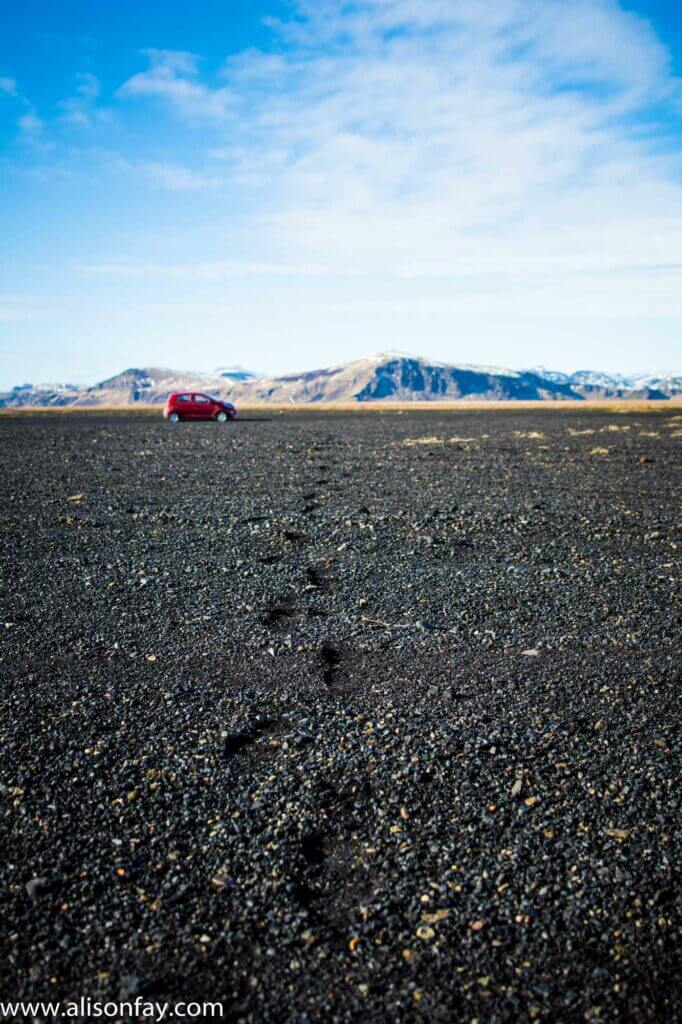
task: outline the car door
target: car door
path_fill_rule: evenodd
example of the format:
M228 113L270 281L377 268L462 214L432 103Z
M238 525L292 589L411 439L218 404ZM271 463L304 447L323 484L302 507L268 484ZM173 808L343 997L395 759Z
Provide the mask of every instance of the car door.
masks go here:
M193 408L192 395L184 393L176 396L174 404L175 406L175 410L178 412L182 419L189 419L193 418Z
M199 419L211 419L213 415L213 404L207 396L202 394L193 394L193 404L195 412L195 417Z

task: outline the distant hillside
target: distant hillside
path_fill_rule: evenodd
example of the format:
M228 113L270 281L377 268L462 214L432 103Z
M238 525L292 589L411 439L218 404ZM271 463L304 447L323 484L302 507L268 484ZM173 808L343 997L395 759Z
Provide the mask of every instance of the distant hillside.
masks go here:
M368 401L386 400L403 401L417 400L428 401L468 399L537 399L577 397L568 385L543 379L534 373L475 366L456 366L432 362L416 357L388 354L318 370L254 381L244 387L242 394L256 400L283 403L291 402Z
M239 367L222 368L208 374L157 367L131 368L89 387L70 385L22 385L0 395L0 406L74 406L162 404L170 391L181 390L205 391L240 403L293 403L382 401L507 400L655 399L664 400L682 394L682 376L640 375L633 377L610 375L593 371L580 371L570 375L541 368L519 371L503 368L461 364L447 364L396 353L387 353L322 369L271 377L260 377Z

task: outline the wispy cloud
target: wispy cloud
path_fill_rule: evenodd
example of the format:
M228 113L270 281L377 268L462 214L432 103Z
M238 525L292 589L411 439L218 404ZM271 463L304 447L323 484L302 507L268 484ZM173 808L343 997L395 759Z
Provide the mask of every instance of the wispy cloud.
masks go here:
M199 80L200 58L192 53L150 49L145 51L150 68L133 76L116 91L119 98L149 98L170 103L181 115L195 119L224 119L235 106L229 89L223 86L213 88Z
M548 324L557 338L590 353L608 333L615 369L622 337L675 339L682 312L682 152L679 120L682 92L667 50L648 22L608 0L288 0L289 18L269 21L269 43L211 61L191 52L153 49L138 57L139 67L110 94L92 75L83 75L69 98L36 108L8 88L2 104L34 145L11 152L21 174L39 175L47 190L59 179L73 199L80 180L96 181L104 197L100 246L89 231L68 268L88 295L115 295L117 312L177 304L178 345L192 334L191 308L217 311L227 301L241 337L318 353L320 331L338 340L337 359L352 345L375 348L396 336L402 347L421 347L414 336L439 338L439 357L450 357L454 337L493 339L485 360L504 360L494 336L505 340L516 324L515 348L537 353L523 359L553 361L545 351ZM215 312L216 346L225 343L225 315ZM167 323L159 332L150 320L147 338L170 337ZM149 201L153 188L164 192L159 202ZM580 339L569 325L581 319Z
M0 92L10 96L18 96L18 88L15 79L5 76L0 78Z
M227 178L213 166L195 168L184 164L161 160L130 159L122 157L114 151L98 151L96 155L96 165L126 176L133 180L137 180L170 192L195 192L214 191L227 185Z
M219 188L225 184L225 179L217 175L195 170L186 166L150 161L138 163L137 168L142 174L152 182L168 190L177 192L194 191L200 191Z
M501 0L488 6L473 0L300 0L295 21L272 24L282 42L281 53L246 52L225 62L218 84L203 77L197 56L151 51L151 67L124 83L118 95L166 101L180 118L215 122L207 135L233 186L259 198L252 226L266 248L291 265L324 265L344 274L361 268L418 276L554 269L558 272L664 263L682 242L682 196L677 155L665 151L664 127L652 132L652 108L680 99L679 84L671 75L668 54L647 23L608 0Z
M76 127L90 127L97 122L101 123L111 120L111 111L98 105L101 89L99 79L90 72L79 72L76 76L76 82L75 95L60 101L58 107L60 114L60 120Z
M39 312L42 304L40 300L31 296L8 294L0 294L0 322L11 322L22 321L34 318Z
M0 82L0 92L11 98L14 102L14 108L22 111L18 115L14 114L16 127L19 139L30 146L36 151L47 153L50 147L45 138L45 121L39 115L33 103L21 90L15 78L11 77L1 77Z
M18 118L17 123L21 136L27 141L37 144L41 144L43 139L45 125L43 120L30 108Z
M330 275L330 268L321 263L309 264L293 264L286 262L274 262L237 259L178 263L152 263L130 262L91 264L84 264L79 268L85 273L94 275L136 278L157 278L217 281L243 277L322 277ZM351 271L348 276L357 276Z

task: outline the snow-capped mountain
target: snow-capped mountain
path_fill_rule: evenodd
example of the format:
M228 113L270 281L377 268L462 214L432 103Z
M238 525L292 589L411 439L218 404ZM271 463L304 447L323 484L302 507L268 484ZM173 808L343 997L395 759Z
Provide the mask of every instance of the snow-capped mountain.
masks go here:
M257 379L260 375L254 372L250 371L239 365L220 367L213 372L226 380L241 381L248 381Z
M629 378L635 388L645 387L654 388L665 393L670 396L682 393L682 375L666 372L665 373L653 374L642 373Z
M204 391L242 403L301 403L330 402L480 400L570 400L620 398L668 399L682 394L682 374L640 374L630 377L584 370L569 374L538 367L526 371L471 364L451 364L390 351L331 367L272 377L260 377L240 367L222 367L210 374L156 367L132 368L89 387L70 385L21 385L0 396L1 406L126 406L138 404L162 404L170 391L184 390Z
M583 397L587 398L610 397L662 397L667 398L682 393L682 376L669 373L661 373L657 374L643 373L628 376L589 370L580 370L570 374L548 370L543 367L536 367L531 371L555 383L566 384Z
M335 401L341 402L389 400L398 401L427 401L473 399L543 399L555 397L573 398L568 387L541 379L533 373L500 368L465 364L453 365L398 353L384 353L319 370L284 375L276 378L261 378L242 389L242 395L250 400L286 403Z

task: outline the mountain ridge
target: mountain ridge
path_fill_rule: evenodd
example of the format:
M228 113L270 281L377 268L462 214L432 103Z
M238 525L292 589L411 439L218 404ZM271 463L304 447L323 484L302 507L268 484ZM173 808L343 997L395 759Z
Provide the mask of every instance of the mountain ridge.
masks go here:
M666 400L682 394L682 375L645 373L627 376L583 369L570 374L539 367L523 370L464 363L448 363L398 352L386 352L319 369L263 377L239 366L221 367L212 373L149 366L130 368L85 388L74 384L20 385L0 395L0 407L51 406L77 406L162 404L170 391L180 390L206 391L239 403L304 403L394 401L482 401L638 399Z

